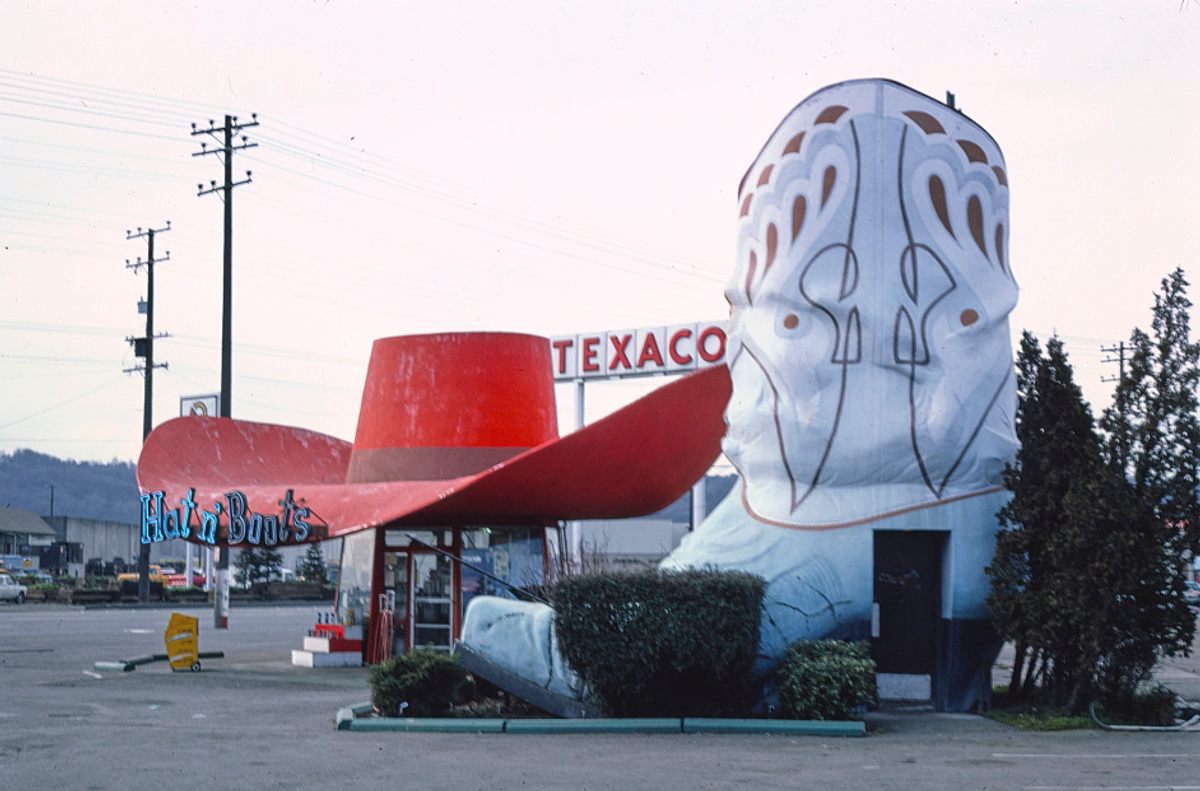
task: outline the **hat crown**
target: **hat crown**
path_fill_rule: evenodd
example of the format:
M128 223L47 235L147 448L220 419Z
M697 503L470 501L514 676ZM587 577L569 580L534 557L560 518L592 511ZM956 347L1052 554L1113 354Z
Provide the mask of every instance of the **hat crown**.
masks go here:
M507 333L451 333L379 339L373 343L348 477L351 481L425 479L473 474L519 452L557 438L557 417L548 341L545 337Z

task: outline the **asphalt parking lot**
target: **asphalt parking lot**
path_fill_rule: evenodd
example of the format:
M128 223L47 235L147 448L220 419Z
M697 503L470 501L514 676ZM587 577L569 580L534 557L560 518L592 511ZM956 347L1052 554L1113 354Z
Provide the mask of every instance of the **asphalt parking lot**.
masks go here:
M866 738L689 735L519 736L337 732L332 721L337 708L368 699L365 669L313 670L292 667L288 659L318 610L313 606L234 609L229 632L212 630L210 610L184 610L201 616L201 651L224 651L227 658L207 661L202 673L173 673L163 664L148 665L130 673L96 673L92 663L160 652L169 610L96 610L29 604L0 606L0 787L12 789L276 788L571 789L847 788L960 789L1200 789L1200 733L1116 733L1093 730L1040 734L1017 731L978 716L895 711L872 716L877 732ZM1186 696L1200 698L1200 663L1195 656L1163 669L1162 678Z

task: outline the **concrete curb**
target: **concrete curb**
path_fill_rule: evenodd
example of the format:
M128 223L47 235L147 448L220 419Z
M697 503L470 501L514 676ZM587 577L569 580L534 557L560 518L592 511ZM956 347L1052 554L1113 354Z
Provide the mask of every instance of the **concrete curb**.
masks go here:
M626 719L523 719L506 721L505 733L530 734L592 734L615 733L669 733L678 734L682 732L682 720L675 718L630 718Z
M369 718L364 716L373 710L372 704L367 703L342 708L336 713L335 724L337 730L380 732L548 734L601 734L610 733L673 734L708 733L719 734L755 734L800 736L853 737L867 736L864 722L690 718L563 719L403 718Z
M344 707L339 709L335 717L336 730L349 730L356 717L368 714L373 710L373 706L370 702Z
M683 721L683 733L758 734L836 736L854 737L866 735L865 723L860 721L817 721L795 720L730 720L711 718L690 718Z
M497 719L453 718L375 718L355 720L348 729L355 731L390 731L432 733L503 733L506 721Z
M198 609L210 611L214 608L212 602L149 602L145 603L129 602L112 602L88 604L63 605L86 610L155 610L162 609L181 610ZM330 607L330 602L324 598L319 600L256 600L232 602L230 608L231 612L244 608L279 607L306 607L319 606Z

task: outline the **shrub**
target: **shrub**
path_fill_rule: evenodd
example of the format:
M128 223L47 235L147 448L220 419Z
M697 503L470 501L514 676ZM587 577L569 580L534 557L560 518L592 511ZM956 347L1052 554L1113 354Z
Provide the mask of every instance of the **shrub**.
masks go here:
M466 672L453 657L428 649L418 649L408 654L391 658L371 669L369 675L372 704L383 716L439 716L447 714L453 704L457 702L466 680ZM401 713L401 703L408 703Z
M1157 726L1167 726L1175 724L1176 704L1176 694L1160 683L1148 689L1139 691L1128 691L1106 696L1101 702L1101 718L1109 724L1127 724Z
M679 572L649 570L631 574L606 572L568 577L558 582L553 593L556 633L562 656L588 686L596 703L610 716L724 716L745 714L751 704L750 672L758 652L761 605L765 584L762 578L742 572L688 570Z
M781 710L786 717L810 720L834 720L861 719L866 706L877 702L878 697L874 663L871 659L866 644L832 640L802 640L790 645L779 670Z

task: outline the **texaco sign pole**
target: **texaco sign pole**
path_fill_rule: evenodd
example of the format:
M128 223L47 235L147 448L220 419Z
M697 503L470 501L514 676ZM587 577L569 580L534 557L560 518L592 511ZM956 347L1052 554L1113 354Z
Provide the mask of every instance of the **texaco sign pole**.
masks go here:
M556 382L573 382L575 386L575 430L584 427L585 384L588 379L612 380L655 375L685 374L700 368L724 364L726 360L727 330L724 321L699 323L551 337L552 372ZM572 521L567 524L565 555L577 569L582 560L582 521ZM706 516L704 476L692 487L691 528L695 528Z

